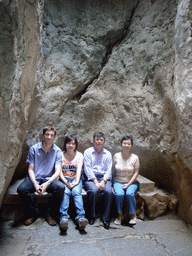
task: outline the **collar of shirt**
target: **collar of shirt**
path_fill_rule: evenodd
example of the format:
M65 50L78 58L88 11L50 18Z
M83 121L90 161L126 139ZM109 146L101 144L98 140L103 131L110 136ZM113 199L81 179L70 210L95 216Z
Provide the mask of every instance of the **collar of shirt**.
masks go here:
M40 142L38 146L38 150L41 149L46 153L43 147L42 142ZM49 152L48 153L52 151L55 151L56 149L56 147L54 143L53 144L53 145Z
M100 153L100 154L97 153L94 147L92 147L92 153L91 151L92 155L94 153L98 155L102 154L106 154L106 149L104 147L103 149Z

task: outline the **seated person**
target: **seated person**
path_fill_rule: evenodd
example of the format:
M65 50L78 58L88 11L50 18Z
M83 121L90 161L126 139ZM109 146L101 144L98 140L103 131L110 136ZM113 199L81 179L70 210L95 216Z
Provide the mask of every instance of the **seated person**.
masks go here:
M25 215L26 219L24 222L25 225L30 225L38 218L39 214L39 210L35 200L34 199L32 193L36 192L41 195L46 191L52 194L52 199L51 199L48 211L47 218L48 223L53 226L57 224L56 218L58 217L59 213L59 209L61 201L65 188L63 183L57 180L60 174L61 170L62 150L53 143L56 133L55 129L52 127L45 127L43 130L43 141L36 144L30 147L27 158L26 162L29 163L28 171L28 175L25 179L20 185L17 189L18 194L22 199L24 203L25 209Z
M114 183L113 185L115 194L115 198L118 214L118 216L114 223L117 225L121 224L122 218L123 216L122 211L124 198L125 196L127 200L129 205L129 212L131 216L131 218L129 222L129 224L134 225L136 224L136 200L135 195L138 189L138 183L136 180L138 176L139 172L139 157L131 152L133 142L132 138L128 136L124 136L121 141L121 143L122 151L118 153L115 154L113 158L113 167L115 174Z
M63 200L60 207L60 214L61 212L60 221L60 227L61 231L66 231L68 227L68 223L69 217L68 213L70 198L72 194L77 214L75 219L78 224L80 230L84 230L86 225L88 224L88 220L85 217L85 212L83 207L82 190L82 185L81 174L83 163L83 154L77 151L78 143L76 137L71 135L66 137L64 143L64 149L62 159L62 171L60 175L60 178L65 185L65 190Z
M99 193L102 193L104 197L104 212L102 216L102 221L104 225L104 228L109 229L110 223L110 210L113 197L112 186L111 182L112 174L112 158L111 154L108 150L104 149L105 137L103 133L99 132L93 135L93 142L94 146L89 148L85 150L84 155L84 170L87 177L87 181L85 181L85 188L88 194L89 201L90 205L89 222L90 225L93 225L95 221L95 207L96 203Z

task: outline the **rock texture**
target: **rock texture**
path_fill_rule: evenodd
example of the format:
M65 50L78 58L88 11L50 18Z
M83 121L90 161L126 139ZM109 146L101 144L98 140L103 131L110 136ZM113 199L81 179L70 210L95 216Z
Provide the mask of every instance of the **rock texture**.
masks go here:
M37 1L12 1L4 0L0 2L0 43L0 67L1 65L0 73L1 81L0 92L0 132L1 130L0 139L0 204L1 204L3 196L11 180L16 167L21 157L23 142L28 129L29 113L35 88L35 82L36 71L41 53L41 37L42 17L41 4Z
M146 0L92 1L58 1L48 0L44 2L39 0L17 1L0 1L1 11L1 41L5 42L1 48L1 86L0 102L1 132L0 143L1 147L0 186L1 200L15 171L15 177L23 175L26 171L25 159L28 147L40 140L39 135L45 125L50 124L57 128L57 134L56 143L62 148L64 134L76 134L79 141L79 150L82 151L91 145L93 131L105 131L107 148L113 153L120 150L120 139L125 134L131 134L134 139L134 152L139 156L141 163L141 174L154 181L159 185L167 188L176 192L179 200L178 212L186 222L192 223L192 139L191 134L192 130L191 115L192 111L191 54L191 16L192 3L188 0L158 0L152 1Z

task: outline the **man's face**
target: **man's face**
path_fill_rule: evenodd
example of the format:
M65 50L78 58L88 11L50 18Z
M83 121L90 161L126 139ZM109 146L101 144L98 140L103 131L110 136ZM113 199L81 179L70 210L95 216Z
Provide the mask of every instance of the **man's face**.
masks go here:
M53 141L55 137L55 132L51 130L47 130L43 136L43 141L47 143L51 143L49 144L53 143Z
M95 137L94 142L93 140L94 146L94 147L98 149L102 149L104 147L105 139L102 137Z

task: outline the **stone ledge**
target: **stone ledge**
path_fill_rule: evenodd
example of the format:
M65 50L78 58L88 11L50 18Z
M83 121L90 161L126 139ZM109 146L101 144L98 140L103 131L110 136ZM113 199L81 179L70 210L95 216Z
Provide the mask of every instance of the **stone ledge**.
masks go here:
M17 193L17 188L21 183L24 179L20 179L11 184L7 190L3 200L1 212L2 218L4 220L8 220L21 218L23 215L22 205L22 201L19 197ZM138 176L139 188L139 192L142 193L149 193L154 191L155 187L155 183L140 175ZM45 193L42 195L40 195L36 193L34 193L34 197L36 198L38 204L46 206L51 195L49 193ZM85 203L87 197L87 193L83 188L82 191L82 195ZM115 207L113 207L113 212L115 212ZM138 207L140 208L140 206L138 203Z
M17 193L17 188L21 183L24 179L21 179L16 181L12 184L11 184L7 190L3 200L3 205L10 204L21 204L22 202ZM139 185L139 192L142 193L146 193L153 192L155 188L155 183L152 181L140 175L139 174L137 181L138 179ZM51 197L50 196L49 194L45 192L43 195L39 195L36 193L34 193L34 196L38 198L39 201L44 200L47 198ZM85 196L88 194L86 192L83 188L82 190L82 195Z
M137 179L137 180L139 183L139 192L144 193L146 193L153 192L155 188L155 182L152 181L140 175L139 175Z

